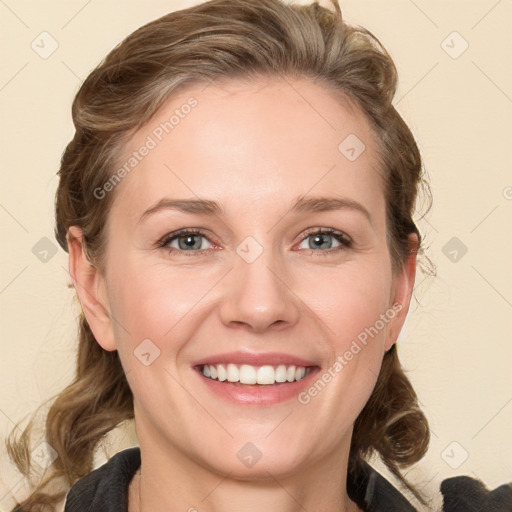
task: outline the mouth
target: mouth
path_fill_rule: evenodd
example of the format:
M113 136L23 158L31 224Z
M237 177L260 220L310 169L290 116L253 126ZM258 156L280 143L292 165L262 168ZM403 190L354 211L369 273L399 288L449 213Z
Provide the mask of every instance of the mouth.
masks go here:
M210 392L233 404L240 405L252 405L267 406L297 398L300 392L310 385L316 373L320 372L320 367L311 361L283 354L251 354L243 352L232 353L220 355L195 362L193 368L200 379Z

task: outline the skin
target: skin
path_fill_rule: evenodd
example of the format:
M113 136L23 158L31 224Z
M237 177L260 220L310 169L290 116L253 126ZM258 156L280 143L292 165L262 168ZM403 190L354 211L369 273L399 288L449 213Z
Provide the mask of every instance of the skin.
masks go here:
M72 226L68 234L71 273L86 317L98 342L106 351L118 350L134 397L135 423L142 454L141 474L134 477L129 491L130 511L200 510L205 512L258 511L294 512L299 510L346 511L359 510L346 494L346 471L353 424L373 389L385 351L395 343L406 316L413 287L416 261L414 251L394 275L387 243L383 186L376 154L376 140L368 121L356 106L318 83L302 80L263 79L258 83L232 82L191 86L174 95L158 114L125 145L125 157L139 148L154 129L192 96L199 103L138 165L115 189L115 201L107 219L108 241L103 267L93 265L85 258L80 229ZM268 406L232 404L211 392L191 364L204 357L229 351L282 352L314 361L323 374L367 326L371 326L396 303L403 309L305 406L294 399ZM139 220L144 211L163 197L178 199L205 199L217 201L224 212L219 215L198 214L166 209ZM353 208L313 212L289 212L293 203L302 195L354 200L367 210L370 218ZM204 229L208 238L196 238L203 251L180 253L175 239L173 252L156 244L164 235L186 227ZM309 248L309 228L331 228L347 233L353 244L347 248L327 235L331 249ZM356 134L367 148L355 161L349 161L337 147L350 134ZM253 263L246 263L235 250L248 235L254 238L264 251ZM146 367L133 353L143 339L150 339L160 350L160 356ZM251 469L242 464L236 453L249 441L263 454Z

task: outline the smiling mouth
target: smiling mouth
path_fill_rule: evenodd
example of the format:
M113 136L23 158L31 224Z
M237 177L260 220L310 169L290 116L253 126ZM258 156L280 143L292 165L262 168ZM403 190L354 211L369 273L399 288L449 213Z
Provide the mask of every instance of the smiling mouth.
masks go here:
M229 363L225 364L201 365L197 370L206 378L220 382L237 383L245 385L271 385L283 383L290 383L299 381L305 378L311 371L312 367L299 366L293 365L278 365L274 366L270 365L256 366L246 364L238 365Z

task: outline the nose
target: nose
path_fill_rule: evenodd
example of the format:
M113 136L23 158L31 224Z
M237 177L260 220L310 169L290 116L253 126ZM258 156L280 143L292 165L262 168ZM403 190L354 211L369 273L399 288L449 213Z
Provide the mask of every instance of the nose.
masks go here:
M224 288L223 299L220 308L220 316L223 323L230 327L243 327L255 333L261 333L269 329L283 329L297 323L300 315L300 300L286 282L286 273L281 269L268 257L261 255L255 262L248 263L238 257L233 269L223 284Z

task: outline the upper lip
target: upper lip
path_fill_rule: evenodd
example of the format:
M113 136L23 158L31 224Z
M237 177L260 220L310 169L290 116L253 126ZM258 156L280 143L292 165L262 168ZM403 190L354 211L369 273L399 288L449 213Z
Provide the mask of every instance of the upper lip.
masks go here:
M272 352L264 353L236 352L230 352L210 356L196 361L191 365L196 366L223 364L245 364L255 366L260 366L269 365L273 366L284 365L289 366L293 365L307 367L317 366L314 362L296 356L283 353Z

